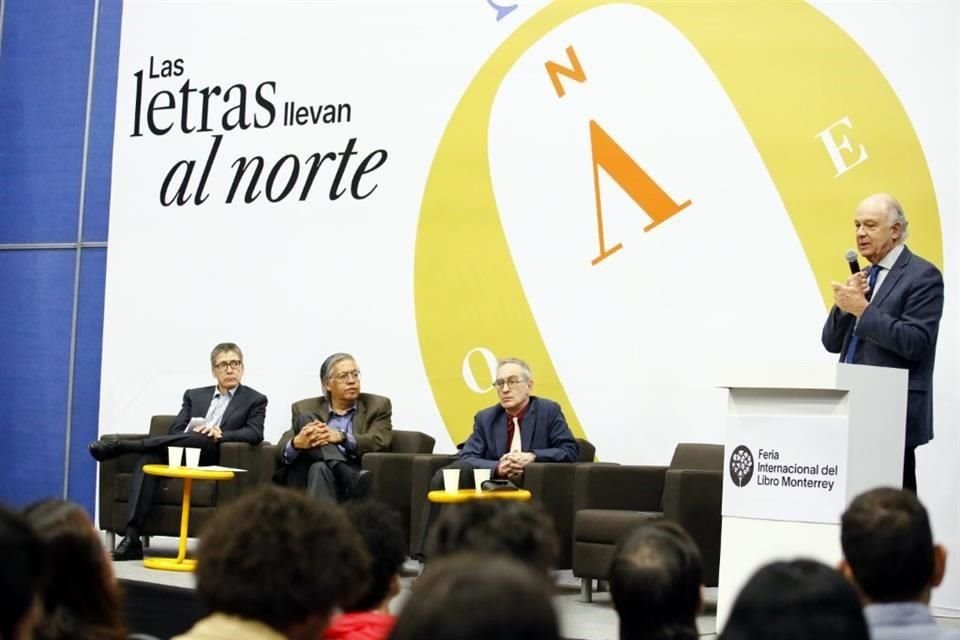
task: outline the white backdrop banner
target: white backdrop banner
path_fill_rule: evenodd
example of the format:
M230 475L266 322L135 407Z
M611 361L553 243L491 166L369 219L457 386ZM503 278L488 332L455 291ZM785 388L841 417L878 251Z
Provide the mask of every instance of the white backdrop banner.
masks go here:
M363 371L363 389L392 397L395 427L430 432L445 453L470 433L473 413L497 400L490 386L495 359L515 354L532 362L537 393L560 401L576 435L592 440L601 460L665 465L678 441L723 442L725 406L714 372L731 360L813 363L832 361L819 342L833 280L844 279L855 205L871 192L888 191L900 198L911 221L910 248L943 268L948 292L936 370L936 440L919 451L919 481L941 539L957 543L957 296L949 294L957 280L958 10L956 3L834 3L490 2L129 2L124 4L117 98L101 391L100 432L143 431L151 414L174 413L184 388L213 382L206 357L214 343L234 340L245 350L245 382L269 396L266 437L273 442L289 427L291 402L319 394L318 365L333 351L351 351ZM960 583L953 581L937 592L947 606L960 605Z

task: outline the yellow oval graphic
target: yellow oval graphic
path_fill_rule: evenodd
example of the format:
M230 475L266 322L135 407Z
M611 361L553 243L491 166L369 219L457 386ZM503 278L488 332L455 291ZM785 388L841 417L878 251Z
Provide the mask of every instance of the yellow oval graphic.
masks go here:
M942 242L936 198L923 151L903 106L881 72L856 42L818 10L802 2L738 3L594 2L554 2L519 27L493 54L477 74L455 110L438 147L423 196L415 250L414 292L418 334L427 375L442 417L454 443L469 436L474 412L495 402L495 396L477 394L463 382L461 371L472 370L478 383L489 373L474 359L463 365L467 355L482 347L499 356L515 355L526 358L535 366L536 393L559 401L576 436L587 437L552 363L512 259L496 205L490 173L487 139L492 106L501 82L524 53L546 34L582 12L605 4L633 4L660 14L693 44L723 86L747 128L792 221L828 308L832 300L831 281L846 277L838 249L853 243L852 213L861 199L874 192L890 192L899 198L911 222L910 248L942 268ZM831 143L847 171L838 172L837 159L825 147ZM749 242L749 229L740 235Z

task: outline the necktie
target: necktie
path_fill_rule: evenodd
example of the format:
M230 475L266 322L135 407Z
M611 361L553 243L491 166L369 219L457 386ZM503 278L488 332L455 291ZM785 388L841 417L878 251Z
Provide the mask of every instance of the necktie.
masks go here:
M521 440L520 427L518 419L515 415L512 419L514 429L513 436L510 448L510 453L517 453L521 452Z
M867 302L871 300L877 281L880 272L882 268L878 264L871 267L868 277L868 283L869 289L866 295ZM842 362L849 363L853 363L856 354L856 350L858 346L859 340L858 336L852 334L845 357Z

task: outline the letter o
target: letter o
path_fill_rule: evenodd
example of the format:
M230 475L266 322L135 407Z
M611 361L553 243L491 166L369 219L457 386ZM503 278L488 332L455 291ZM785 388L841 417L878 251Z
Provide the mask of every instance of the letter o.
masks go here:
M490 372L490 380L494 380L496 373L496 358L490 350L484 347L475 347L467 352L463 360L462 367L462 376L468 388L475 393L482 394L491 391L491 387L487 385L481 386L476 380L470 366L470 357L475 353L479 353L483 358Z

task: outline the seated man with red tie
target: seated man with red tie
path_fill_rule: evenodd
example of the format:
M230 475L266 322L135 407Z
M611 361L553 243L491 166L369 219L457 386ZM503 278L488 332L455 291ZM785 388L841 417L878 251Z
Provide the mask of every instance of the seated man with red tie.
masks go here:
M497 379L492 383L499 396L499 403L475 414L473 432L459 452L457 460L445 469L460 469L460 488L475 488L472 469L491 469L491 477L507 479L520 486L525 467L532 462L575 462L579 453L579 446L566 422L559 404L550 400L530 395L534 385L530 367L525 361L515 358L506 358L498 362ZM433 503L429 503L420 538L420 551L437 508ZM431 490L443 489L443 474L441 469L433 476L430 486Z

